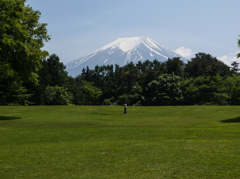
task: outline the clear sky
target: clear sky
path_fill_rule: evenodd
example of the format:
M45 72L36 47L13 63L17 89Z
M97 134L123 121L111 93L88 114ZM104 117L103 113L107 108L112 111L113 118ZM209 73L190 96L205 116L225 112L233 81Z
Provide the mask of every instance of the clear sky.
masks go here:
M48 34L51 35L51 39L44 47L50 54L55 53L60 57L61 62L66 63L89 54L97 50L103 46L121 37L132 36L146 36L174 51L176 51L189 58L200 52L208 53L215 57L217 57L226 63L230 63L240 49L237 45L237 41L240 37L240 13L239 9L240 5L240 0L149 0L55 0L27 0L27 3L35 10L42 12L40 22L47 23Z

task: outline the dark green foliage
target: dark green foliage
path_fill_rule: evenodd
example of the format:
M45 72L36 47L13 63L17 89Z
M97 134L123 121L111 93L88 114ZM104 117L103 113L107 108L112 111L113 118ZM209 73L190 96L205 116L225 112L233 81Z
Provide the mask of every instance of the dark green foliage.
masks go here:
M231 71L232 74L237 75L239 74L239 70L240 70L238 67L239 65L240 64L235 61L233 61L231 65L232 66Z
M178 76L182 77L184 73L184 62L180 60L180 57L174 57L176 58L168 59L166 62L167 73L171 74L172 73L173 73Z
M199 76L198 78L186 80L183 82L182 86L184 98L184 104L188 105L201 104L218 104L220 105L227 104L229 98L227 92L226 94L227 89L225 88L223 79L222 78L218 76L210 77L211 76L205 77Z
M121 105L126 102L130 105L174 105L215 104L219 105L232 104L237 104L238 98L237 99L238 91L236 87L240 87L240 80L237 75L237 68L238 64L234 63L232 69L215 58L208 54L200 53L184 66L183 62L178 58L169 59L165 62L160 62L156 60L152 61L138 62L137 64L129 63L122 67L118 65L97 66L93 69L83 68L82 73L75 78L68 76L64 66L57 55L53 54L47 59L40 61L43 68L38 71L39 86L35 86L31 83L23 83L23 86L27 88L29 94L33 94L30 100L34 102L38 105L51 104L67 104L71 103L79 105ZM0 94L3 102L5 98L3 94L8 94L6 86ZM26 94L26 92L17 91L20 94Z
M50 57L41 61L42 68L37 72L39 84L36 86L31 83L26 83L24 84L32 95L31 100L35 102L35 104L40 105L48 104L49 103L45 101L45 91L48 85L53 87L55 86L62 87L66 87L72 89L75 87L70 87L70 82L68 83L69 78L66 71L65 70L65 66L60 60L58 56L54 54L53 53Z
M100 89L96 87L92 86L85 86L80 89L80 104L85 105L94 105L103 104L99 102L99 98L102 93Z
M73 95L73 100L74 104L94 105L98 104L109 105L121 105L126 102L130 105L179 105L183 104L187 105L198 104L218 104L222 105L231 103L230 97L231 95L231 89L227 88L226 77L232 74L229 67L207 54L201 53L196 55L196 58L186 64L185 69L183 62L178 58L168 59L168 61L162 63L155 60L152 62L148 60L136 64L130 63L122 67L118 66L119 65L96 66L95 69L83 68L82 74L75 78L69 77L66 78L64 84ZM198 74L202 74L204 76L195 76L188 71L190 69L194 71L195 70L190 68L193 64L203 70ZM202 66L207 60L210 61L208 66ZM220 73L224 78L214 75ZM189 74L193 75L191 78L186 78ZM180 78L185 76L185 78Z
M78 86L76 81L75 78L74 78L70 76L68 76L66 80L66 82L65 86L72 95L72 103L75 104L80 104L80 86Z
M42 50L44 43L51 39L48 34L46 28L47 24L41 23L39 21L41 13L39 11L35 11L29 6L25 6L26 0L1 0L0 3L0 69L0 80L1 92L0 96L1 104L24 105L29 104L29 98L33 93L34 85L38 85L38 77L37 72L42 66L40 61L48 55L48 51ZM37 98L31 98L30 100L34 102L38 100Z
M234 105L240 105L240 87L236 87L236 86L232 88L230 96L231 97L230 101L231 99L231 104Z
M72 96L72 94L68 92L67 93L67 89L63 87L53 86L55 87L47 86L45 92L45 104L48 105L67 105L71 104Z
M61 87L65 85L67 76L67 72L65 70L66 67L65 66L62 62L61 64L59 57L55 54L52 54L46 61L45 63L43 59L43 65L45 64L48 70L48 73L43 76L47 75L50 77L48 82L50 86L56 86L54 85L61 86Z
M181 104L182 98L183 100L182 93L182 92L180 88L180 77L176 76L173 74L165 74L163 75L162 75L156 80L151 81L147 86L143 92L144 100L143 104L146 105L174 105Z
M101 104L104 105L112 105L115 101L115 99L113 97L109 99L104 99L103 103Z
M0 79L0 105L27 105L32 103L28 100L31 96L31 94L29 94L27 89L26 88L22 86L22 82L18 82L10 76L6 76L6 77Z
M237 105L240 104L239 97L240 99L239 87L240 89L240 76L233 75L235 76L230 77L225 81L225 85L227 90L227 93L230 97L229 103L233 105Z
M39 61L48 55L48 51L42 50L44 43L51 39L47 34L46 24L39 22L40 17L41 13L39 11L35 11L29 6L25 6L26 0L1 0L0 3L0 57L0 69L3 73L5 75L13 77L19 81L30 81L37 84L37 78L36 71L40 69L41 65Z
M196 78L200 76L206 77L209 76L213 77L218 75L223 77L230 76L230 67L229 67L225 64L209 54L201 53L197 53L196 56L189 61L188 62L185 66L185 70L184 68L185 73L185 77L191 78L190 77Z

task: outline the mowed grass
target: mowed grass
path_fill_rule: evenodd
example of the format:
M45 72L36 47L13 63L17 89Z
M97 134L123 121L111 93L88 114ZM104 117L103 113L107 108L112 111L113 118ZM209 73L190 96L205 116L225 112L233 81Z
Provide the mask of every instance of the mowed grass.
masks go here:
M123 114L123 106L31 106L27 107L0 107L0 179L26 179L30 178L39 179L49 179L102 178L106 179L129 178L143 179L162 178L216 178L227 179L240 178L240 106L198 106L128 107L127 114Z

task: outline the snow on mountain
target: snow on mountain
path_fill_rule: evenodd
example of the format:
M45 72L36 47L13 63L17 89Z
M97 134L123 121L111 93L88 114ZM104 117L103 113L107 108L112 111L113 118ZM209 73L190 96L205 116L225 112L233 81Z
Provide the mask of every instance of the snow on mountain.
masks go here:
M119 66L123 66L130 62L137 63L138 61L142 61L148 60L152 61L156 59L159 61L166 61L168 58L179 57L185 62L187 62L187 59L183 57L169 49L159 44L151 39L147 37L123 37L125 38L120 38L110 43L96 51L86 56L72 61L66 64L66 69L68 72L68 74L74 77L81 74L83 68L90 67L88 68L93 69L97 65L101 66L104 65L118 64Z

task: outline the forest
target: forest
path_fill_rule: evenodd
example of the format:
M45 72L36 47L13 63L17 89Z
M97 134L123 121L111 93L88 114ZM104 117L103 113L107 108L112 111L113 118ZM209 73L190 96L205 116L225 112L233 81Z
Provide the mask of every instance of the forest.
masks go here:
M161 62L155 59L154 61L147 60L143 62L139 61L137 64L129 63L122 67L118 65L95 66L95 69L83 68L79 75L75 77L68 76L64 65L56 54L53 54L41 61L42 68L37 72L38 78L38 86L31 82L25 82L19 83L9 76L2 77L0 83L0 105L67 105L71 104L80 105L121 105L126 102L129 105L145 105L149 106L168 105L236 105L240 104L240 79L238 66L238 62L233 62L231 68L219 60L209 54L199 53L185 64L177 57Z

